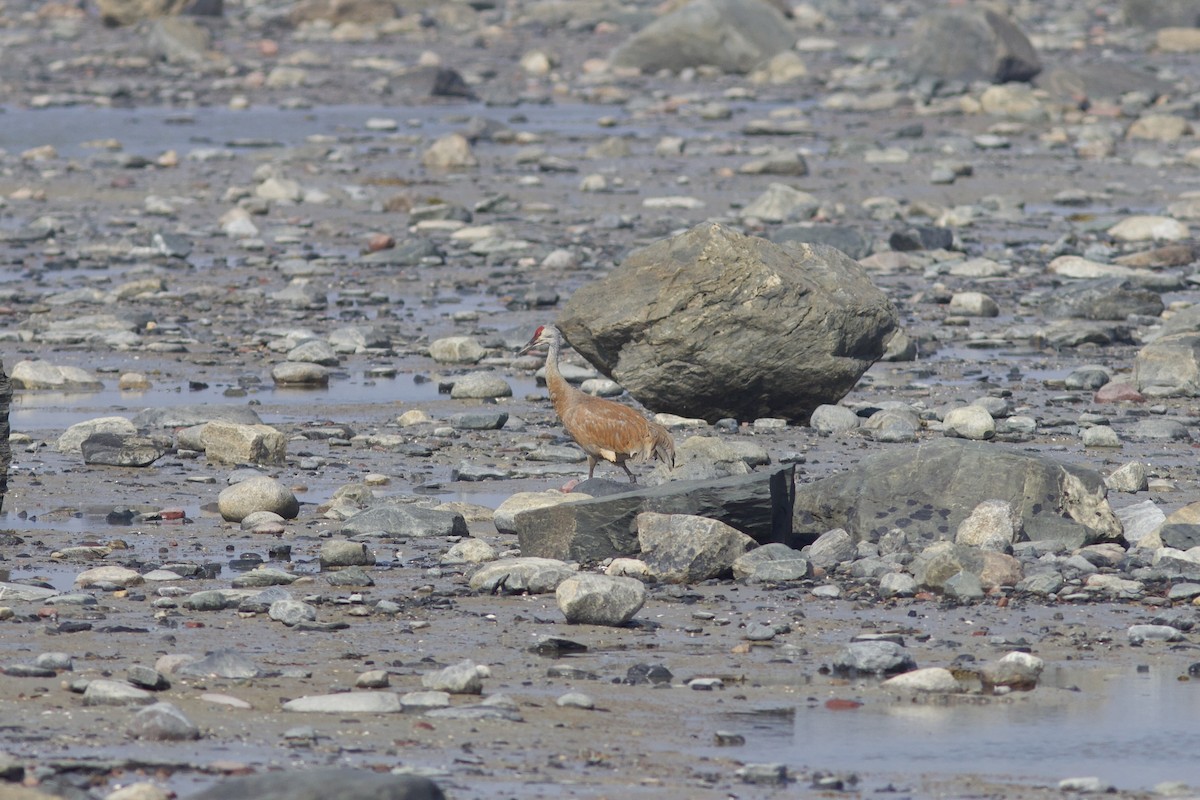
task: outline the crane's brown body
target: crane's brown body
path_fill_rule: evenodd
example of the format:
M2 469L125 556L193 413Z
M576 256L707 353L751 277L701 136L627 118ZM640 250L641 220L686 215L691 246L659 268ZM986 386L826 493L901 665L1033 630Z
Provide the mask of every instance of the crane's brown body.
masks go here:
M563 337L555 327L547 325L538 328L533 337L522 350L522 354L544 347L548 348L545 375L551 401L567 432L586 453L589 466L588 479L593 477L596 464L602 459L622 467L629 476L631 482L636 484L636 477L629 469L625 461L641 462L656 458L670 467L674 466L674 444L671 436L664 427L644 417L634 409L616 402L589 395L576 388L563 378L558 366Z

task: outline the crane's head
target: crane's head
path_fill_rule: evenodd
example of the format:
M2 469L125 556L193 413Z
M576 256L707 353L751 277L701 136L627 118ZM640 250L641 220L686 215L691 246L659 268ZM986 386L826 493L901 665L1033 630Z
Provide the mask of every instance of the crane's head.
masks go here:
M544 347L548 347L554 342L560 340L560 335L555 327L549 325L541 325L535 331L532 337L520 351L518 355L524 355Z

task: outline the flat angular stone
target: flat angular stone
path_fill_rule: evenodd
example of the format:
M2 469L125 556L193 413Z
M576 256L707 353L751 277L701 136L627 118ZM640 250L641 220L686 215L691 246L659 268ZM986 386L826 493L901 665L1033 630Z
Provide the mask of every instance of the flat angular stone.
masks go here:
M581 502L529 510L516 514L513 520L523 555L583 562L597 561L612 557L634 555L640 551L634 526L637 515L643 512L700 516L722 522L746 534L759 543L777 542L792 545L791 511L794 488L794 466L781 466L747 475L703 481L674 481L654 487L643 488Z
M346 519L339 532L346 536L365 535L389 538L420 538L470 535L463 515L456 512L431 509L413 505L383 505L366 509Z
M535 557L501 559L487 564L470 576L469 585L472 590L493 593L503 592L508 594L519 593L539 594L555 591L561 582L575 575L579 571L560 560Z
M327 695L303 696L284 703L282 707L284 711L315 713L357 714L362 713L397 713L404 710L400 695L391 692L379 691L356 691Z
M104 432L89 435L79 446L85 464L92 465L127 467L148 467L173 449L169 443L151 437Z

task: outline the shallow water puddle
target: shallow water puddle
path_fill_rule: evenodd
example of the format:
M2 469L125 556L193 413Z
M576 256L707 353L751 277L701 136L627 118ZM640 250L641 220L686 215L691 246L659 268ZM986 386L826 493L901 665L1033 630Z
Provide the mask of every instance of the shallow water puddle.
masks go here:
M1122 789L1147 789L1165 780L1200 784L1200 726L1195 725L1200 709L1200 681L1185 680L1189 662L1183 660L1151 666L1148 671L1115 673L1103 668L1052 670L1032 696L973 698L969 701L944 703L934 697L918 703L892 698L868 699L856 710L834 710L822 705L773 708L750 714L732 714L722 719L723 730L744 735L747 761L785 763L794 768L881 773L982 773L1050 784L1069 777L1095 776ZM716 752L726 757L744 749L722 748Z
M242 111L212 105L192 112L171 108L101 108L83 105L32 110L14 106L0 106L4 122L0 130L0 146L13 152L50 144L64 157L95 155L98 151L85 143L105 139L119 139L123 152L152 157L168 149L189 150L207 148L224 148L245 153L265 148L300 144L312 136L337 136L364 148L378 140L404 145L406 136L416 134L429 139L461 128L469 117L503 118L508 114L482 103L457 103L451 107L345 105L299 109L258 106ZM586 104L557 103L541 107L513 125L517 129L567 138L597 136L597 118L616 114L614 107ZM665 125L657 120L623 119L621 130L647 138L694 133L684 119L677 125ZM762 115L781 107L800 107L806 104L740 101L738 107ZM397 130L369 130L366 122L373 119L395 119ZM809 147L824 150L825 144L808 140ZM740 135L735 129L729 135Z
M395 405L429 403L449 397L440 393L438 380L418 379L413 374L401 373L393 377L359 374L346 379L333 379L327 387L278 387L267 384L258 389L249 389L241 396L226 396L226 385L213 385L199 389L187 389L167 381L143 391L121 391L115 388L83 393L36 391L15 391L10 410L10 424L13 432L56 431L60 433L72 425L101 416L133 416L145 409L201 404L222 405L244 405L253 400L267 424L280 421L279 415L306 421L312 404ZM516 396L536 393L538 388L534 379L505 376ZM464 401L464 412L474 406L475 401ZM338 420L353 425L354 420Z

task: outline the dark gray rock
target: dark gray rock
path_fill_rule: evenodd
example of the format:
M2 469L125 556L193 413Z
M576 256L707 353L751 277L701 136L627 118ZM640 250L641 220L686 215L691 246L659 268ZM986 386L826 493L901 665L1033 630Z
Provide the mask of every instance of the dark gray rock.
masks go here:
M636 554L639 550L636 528L636 515L646 511L707 517L723 522L762 543L775 542L792 543L792 500L794 489L794 466L781 466L772 471L705 481L678 481L580 502L528 510L517 514L514 519L522 555L573 561L589 562L611 557Z
M1046 344L1056 349L1077 347L1085 345L1095 345L1106 346L1118 344L1135 344L1130 326L1104 321L1087 321L1067 319L1051 323L1040 333Z
M426 239L410 239L399 243L394 247L369 253L360 257L358 261L363 264L377 266L408 267L442 263L444 256L441 250L433 241Z
M1028 38L1011 20L989 9L963 8L932 11L919 19L913 29L906 57L907 68L917 77L968 82L980 80L998 83L1031 80L1041 69L1040 60Z
M931 226L915 226L893 232L889 237L889 244L893 250L905 252L923 250L950 249L953 245L953 232L946 228Z
M1102 477L1092 470L1026 454L998 445L947 438L909 447L898 448L863 460L859 465L839 475L796 487L794 531L797 538L813 538L835 527L845 528L859 541L875 541L890 529L901 528L912 537L952 539L959 524L983 501L996 499L1010 501L1028 539L1059 538L1066 527L1086 543L1118 540L1122 527L1108 504Z
M614 66L635 68L648 73L664 69L675 71L702 66L714 66L726 72L746 73L774 55L791 47L796 37L790 25L780 12L760 0L696 0L654 21L625 41L611 54L610 61Z
M1138 65L1126 65L1112 59L1096 58L1085 64L1060 64L1048 69L1037 76L1034 81L1035 86L1048 92L1054 99L1079 105L1096 99L1116 100L1130 92L1142 92L1152 97L1169 92L1169 85L1153 73Z
M8 479L8 471L11 461L10 425L9 414L12 396L12 385L0 361L0 508L2 508L4 497L7 493Z
M125 467L147 467L173 449L170 444L152 437L123 435L110 432L100 432L91 435L80 444L84 464Z
M199 728L185 716L181 710L168 702L159 702L142 709L136 713L126 728L126 732L131 738L158 741L182 741L199 739L201 735Z
M1167 27L1200 27L1200 5L1193 0L1123 0L1122 7L1123 17L1127 24L1152 29Z
M450 97L472 99L475 95L465 80L459 72L451 68L439 66L421 66L406 71L391 81L391 87L397 96L415 101L430 97Z
M135 665L128 668L127 679L129 683L140 688L152 691L160 691L169 689L171 684L167 678L155 669L142 665Z
M896 310L855 261L825 245L791 244L784 247L710 222L632 253L616 270L574 292L558 321L564 336L589 362L622 385L647 408L707 419L777 417L804 423L817 405L839 401L883 352L886 340L897 324Z
M509 416L507 412L501 411L475 411L473 412L464 412L452 415L449 420L451 426L457 430L499 430L507 423Z
M1159 531L1164 545L1180 550L1186 551L1193 547L1200 546L1200 525L1196 524L1174 523L1166 522Z
M441 536L465 536L469 534L464 517L459 513L425 508L413 505L384 505L366 509L347 519L342 525L340 532L344 536L364 535L388 538L419 538Z
M319 768L308 770L292 770L228 779L200 793L189 796L189 800L444 800L444 794L435 783L424 777L378 773L373 771L342 768Z
M263 421L252 408L242 405L207 405L202 404L174 406L167 408L148 408L137 414L132 421L139 430L159 428L184 428L202 424L216 420L240 424L260 425Z
M823 244L834 248L857 260L865 257L871 253L872 242L859 228L839 225L792 224L782 226L770 236L771 241L781 244L796 243Z
M1065 379L1064 384L1066 388L1075 390L1082 389L1094 391L1109 383L1113 378L1105 367L1095 366L1085 366L1072 371Z
M833 672L841 674L895 674L916 669L916 661L897 643L884 640L851 642L834 659L832 664Z
M205 678L212 677L235 679L257 678L263 675L263 671L246 657L232 650L218 650L208 654L202 659L184 664L174 671L177 675Z
M1122 279L1091 282L1084 285L1074 284L1063 289L1050 300L1044 310L1049 317L1073 317L1094 320L1122 321L1131 315L1142 315L1158 317L1165 308L1160 293L1139 286L1134 282Z

